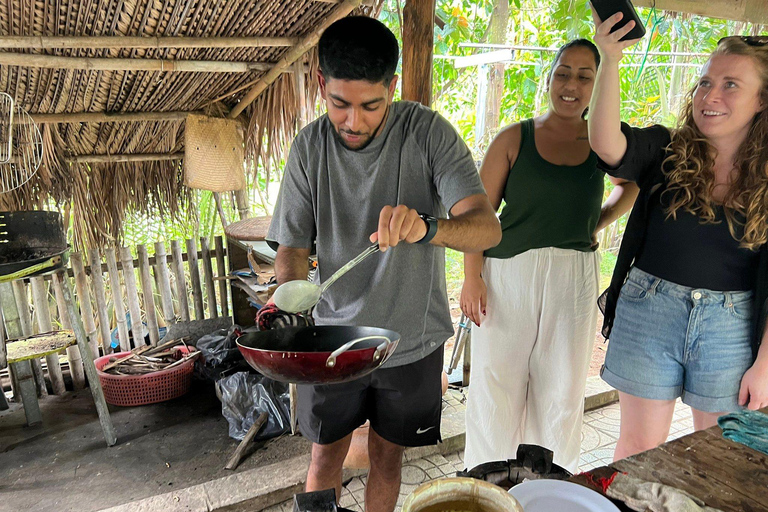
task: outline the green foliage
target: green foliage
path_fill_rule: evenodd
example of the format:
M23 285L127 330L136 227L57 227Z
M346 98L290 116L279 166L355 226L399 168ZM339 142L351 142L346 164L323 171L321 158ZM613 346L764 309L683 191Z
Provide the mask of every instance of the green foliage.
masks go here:
M686 93L696 81L700 66L710 52L720 37L736 33L749 33L752 28L750 24L662 12L641 8L639 13L649 32L641 43L628 50L621 67L622 102L622 119L633 125L644 126L656 123L674 125L677 113ZM464 43L482 43L486 41L490 18L496 0L436 0L436 14L443 26L436 26L434 33L433 107L452 122L474 153L476 161L482 159L486 143L477 145L474 138L478 80L477 67L457 69L452 58L491 50L469 47ZM556 48L568 41L578 37L592 38L594 28L587 0L510 0L507 43L514 46ZM513 61L505 66L504 91L500 108L501 127L542 113L547 109L546 80L554 52L533 50L514 50ZM223 233L209 192L199 192L189 219L180 220L136 218L126 224L126 245ZM269 181L265 169L258 169L256 183L249 183L252 209L257 216L270 213L277 194L277 185L282 169L271 169ZM402 46L401 15L405 0L385 0L380 18L395 34ZM447 251L446 262L450 290L460 289L463 263L460 252ZM605 251L601 270L606 277L613 268L615 256ZM237 218L235 209L227 195L223 195L225 209L230 220ZM626 222L626 215L619 223L618 237L609 245L616 246ZM646 55L646 52L679 52L679 56ZM613 188L606 180L606 195Z

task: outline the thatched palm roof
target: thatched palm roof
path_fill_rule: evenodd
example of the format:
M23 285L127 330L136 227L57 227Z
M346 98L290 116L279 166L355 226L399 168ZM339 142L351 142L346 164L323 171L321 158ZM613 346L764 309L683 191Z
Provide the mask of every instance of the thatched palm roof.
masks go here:
M356 8L356 13L370 14L376 7L360 7L361 0L44 0L10 0L0 3L0 91L8 92L41 125L45 146L44 163L31 183L15 192L0 194L0 210L41 208L52 199L59 204L74 202L75 231L84 245L103 245L119 240L122 220L128 210L174 215L186 209L190 191L183 184L182 163L184 119L186 112L204 111L212 115L238 117L248 129L247 156L260 162L281 154L295 130L299 108L294 71L316 69L313 47L323 26ZM313 75L307 75L306 91L311 102L317 93ZM133 120L103 114L133 113Z

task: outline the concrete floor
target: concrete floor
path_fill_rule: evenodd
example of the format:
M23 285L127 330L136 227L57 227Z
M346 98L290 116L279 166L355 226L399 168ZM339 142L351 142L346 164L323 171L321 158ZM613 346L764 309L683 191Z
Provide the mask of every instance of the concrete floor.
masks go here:
M117 432L118 444L110 448L106 447L89 390L50 396L40 401L44 424L26 428L23 410L18 404L0 414L0 510L76 510L84 512L99 510L228 476L233 472L222 469L238 442L229 438L227 424L211 384L194 381L192 391L184 397L164 403L130 408L110 407L112 420ZM265 448L257 450L240 465L239 471L257 468L308 453L310 443L300 437L284 437L270 442Z

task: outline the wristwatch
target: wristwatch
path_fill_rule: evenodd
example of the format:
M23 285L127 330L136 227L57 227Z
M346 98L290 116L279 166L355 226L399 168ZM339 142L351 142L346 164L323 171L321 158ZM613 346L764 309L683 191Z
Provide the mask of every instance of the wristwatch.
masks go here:
M419 214L419 217L424 221L426 225L427 231L424 237L415 243L424 244L429 243L433 239L437 232L438 226L438 219L433 216L426 214Z

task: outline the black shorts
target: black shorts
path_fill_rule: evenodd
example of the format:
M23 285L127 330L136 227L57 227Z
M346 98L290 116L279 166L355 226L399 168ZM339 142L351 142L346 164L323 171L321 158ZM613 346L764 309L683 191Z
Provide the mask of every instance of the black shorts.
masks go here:
M423 359L410 364L391 368L379 369L364 377L347 383L314 386L308 385L298 385L298 422L302 434L314 443L329 444L342 439L368 420L376 433L386 440L401 446L418 446L433 445L440 441L440 425L442 398L441 387L441 374L443 367L443 350L441 346Z

